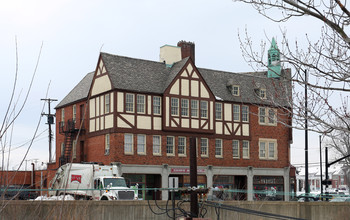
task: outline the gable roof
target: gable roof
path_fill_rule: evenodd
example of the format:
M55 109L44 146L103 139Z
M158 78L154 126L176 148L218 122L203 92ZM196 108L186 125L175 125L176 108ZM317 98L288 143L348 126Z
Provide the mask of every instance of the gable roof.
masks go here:
M197 68L200 73L215 96L219 100L243 103L268 104L290 106L290 104L286 97L291 97L291 87L289 79L290 77L290 71L286 71L283 75L285 76L278 79L271 78L267 78L267 72L241 73L235 73L201 68ZM113 89L126 90L136 92L162 94L184 66L190 58L183 59L168 68L165 63L132 58L105 53L101 53L101 57L111 80ZM92 83L93 73L89 73L78 84L56 107L57 108L87 98L89 89ZM229 81L235 85L240 85L240 96L233 96L227 86ZM264 100L260 98L256 95L255 88L265 88L266 90L268 99Z

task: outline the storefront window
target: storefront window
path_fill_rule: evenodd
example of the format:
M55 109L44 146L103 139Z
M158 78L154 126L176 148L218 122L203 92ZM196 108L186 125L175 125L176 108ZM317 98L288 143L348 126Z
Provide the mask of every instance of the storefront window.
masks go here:
M268 176L254 176L253 181L254 192L253 199L256 200L283 200L284 185L283 177L277 177L279 176L274 177Z

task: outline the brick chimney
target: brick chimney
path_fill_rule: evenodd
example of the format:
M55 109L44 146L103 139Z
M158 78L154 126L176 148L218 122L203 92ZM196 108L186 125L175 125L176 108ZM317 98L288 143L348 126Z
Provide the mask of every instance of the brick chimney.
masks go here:
M191 57L191 59L192 59L194 63L195 61L195 44L192 42L187 42L182 40L178 42L177 46L181 48L181 55L182 59L186 58L187 57Z

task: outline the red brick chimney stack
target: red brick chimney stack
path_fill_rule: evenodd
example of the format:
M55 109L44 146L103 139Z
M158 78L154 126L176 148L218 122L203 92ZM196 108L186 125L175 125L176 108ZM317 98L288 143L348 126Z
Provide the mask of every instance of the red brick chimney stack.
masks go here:
M182 59L186 58L187 57L191 57L191 59L192 59L194 63L195 61L195 44L192 42L188 42L181 40L183 41L179 41L177 45L179 47L181 47L181 53Z

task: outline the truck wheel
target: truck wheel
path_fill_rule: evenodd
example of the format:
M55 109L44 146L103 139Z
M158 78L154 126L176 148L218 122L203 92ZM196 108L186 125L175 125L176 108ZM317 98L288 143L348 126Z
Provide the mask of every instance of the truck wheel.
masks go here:
M102 196L100 200L107 200L109 199L105 196L103 196L103 198Z

